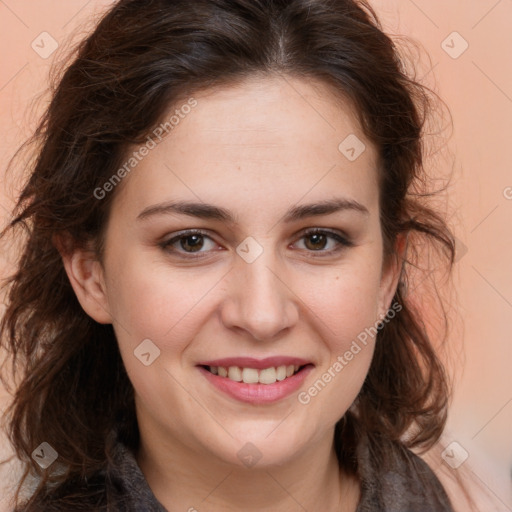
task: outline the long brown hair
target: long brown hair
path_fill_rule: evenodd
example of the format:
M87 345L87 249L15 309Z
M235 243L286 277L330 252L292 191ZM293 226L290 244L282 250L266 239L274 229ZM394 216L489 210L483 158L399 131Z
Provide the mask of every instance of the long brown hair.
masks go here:
M383 31L376 14L365 1L344 0L121 0L103 17L91 35L78 46L72 60L53 87L52 98L31 142L37 146L37 155L8 227L1 235L20 233L24 240L18 267L5 285L8 290L7 308L1 324L2 344L12 356L13 375L22 375L8 411L8 437L25 470L16 493L17 506L22 485L29 474L37 477L37 487L21 510L40 510L46 496L72 482L92 482L112 453L110 433L115 426L128 446L135 447L139 443L133 389L122 362L112 326L98 324L83 311L73 291L55 245L56 236L66 234L74 247L93 242L101 260L104 232L115 189L100 200L93 194L120 168L131 145L143 143L171 105L199 90L234 83L257 73L318 79L329 85L333 93L350 100L358 114L363 132L379 153L380 213L386 259L393 256L397 235L408 234L408 249L403 262L402 279L392 302L402 306L399 314L379 330L372 365L355 404L335 427L335 445L339 461L348 472L357 470L349 464L360 431L412 448L429 449L439 440L446 422L450 393L449 378L435 349L444 339L433 340L425 325L422 310L414 306L414 292L406 291L410 272L418 266L420 242L427 244L437 256L436 265L444 265L449 273L454 261L455 241L445 220L429 203L428 180L423 164L426 119L433 110L435 93L408 74L395 43ZM104 501L100 486L88 485L71 501L58 502L62 509L93 509ZM45 471L30 456L43 440L58 452L58 460ZM385 452L374 454L385 465Z

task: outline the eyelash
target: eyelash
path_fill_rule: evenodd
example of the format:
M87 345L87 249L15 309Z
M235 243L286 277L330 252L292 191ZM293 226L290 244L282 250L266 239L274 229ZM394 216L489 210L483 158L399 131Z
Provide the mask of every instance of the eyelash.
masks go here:
M312 228L302 233L300 239L317 234L327 235L327 237L333 239L339 244L337 248L326 251L321 249L317 251L310 250L306 250L312 253L322 253L320 254L316 254L312 257L323 257L333 255L347 248L355 246L349 239L335 232L318 228ZM170 248L171 246L182 239L195 235L200 235L211 239L211 237L204 231L197 229L191 229L182 232L168 240L163 241L159 245L164 251L181 255L186 254L185 259L194 259L203 258L208 251L202 251L194 253L177 251L176 249Z

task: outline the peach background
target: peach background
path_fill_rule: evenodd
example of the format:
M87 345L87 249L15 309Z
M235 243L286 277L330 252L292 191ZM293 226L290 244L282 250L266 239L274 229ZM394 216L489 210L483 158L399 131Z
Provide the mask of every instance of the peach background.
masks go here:
M512 331L509 320L512 316L511 226L512 200L512 158L507 140L512 134L512 33L512 0L495 0L430 2L426 0L371 0L388 33L411 36L420 43L430 56L430 63L423 55L417 63L419 77L436 90L449 106L455 127L446 147L431 162L441 174L453 169L454 177L449 189L452 222L456 229L459 252L455 275L459 298L453 305L454 312L461 317L464 325L454 332L450 341L457 348L462 341L465 347L452 362L457 381L447 429L441 443L443 447L456 440L470 454L465 464L493 497L493 504L481 504L482 509L512 511L512 373L509 367L512 360ZM28 0L2 0L0 4L0 45L2 49L0 72L0 157L1 165L0 214L2 226L7 220L17 184L4 180L5 164L34 125L38 113L32 101L46 87L48 67L63 48L62 42L73 32L77 38L86 33L85 22L112 3L107 1L43 0L36 3ZM61 44L58 51L45 60L30 47L33 40L40 41L41 32L47 32ZM438 457L429 461L435 470L452 471ZM9 255L4 252L0 256L1 273L8 269ZM462 48L463 41L454 30L470 45L459 57L453 58ZM0 510L8 510L7 501L0 492ZM0 391L3 404L7 403L7 394ZM1 480L8 477L4 469ZM9 448L3 443L5 454Z

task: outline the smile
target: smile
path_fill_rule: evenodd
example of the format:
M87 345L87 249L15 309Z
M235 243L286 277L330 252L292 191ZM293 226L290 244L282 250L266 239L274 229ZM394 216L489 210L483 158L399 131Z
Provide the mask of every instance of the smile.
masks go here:
M271 367L259 370L255 368L241 368L237 366L224 367L220 366L210 366L206 367L212 374L229 379L236 382L243 382L247 384L263 384L267 385L275 383L277 381L282 381L294 375L302 367L298 365L283 365L276 367Z
M267 362L265 367L263 361L253 362L252 366L245 362L246 366L227 365L224 361L224 365L202 364L196 366L214 390L219 391L238 401L255 404L264 404L278 401L288 396L300 388L308 374L314 369L314 365L298 359L294 362L304 364L279 364L275 366L269 366Z

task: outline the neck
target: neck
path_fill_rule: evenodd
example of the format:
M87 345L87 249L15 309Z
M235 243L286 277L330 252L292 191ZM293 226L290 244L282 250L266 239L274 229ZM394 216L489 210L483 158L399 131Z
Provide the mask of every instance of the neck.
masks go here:
M158 501L170 512L185 511L193 512L207 509L211 512L220 512L276 510L290 512L302 509L354 512L359 501L359 484L356 478L340 471L334 448L334 431L281 465L265 465L263 457L254 467L235 466L204 453L198 453L174 439L167 433L166 437L147 435L141 429L141 441L136 456L137 461L149 485Z

